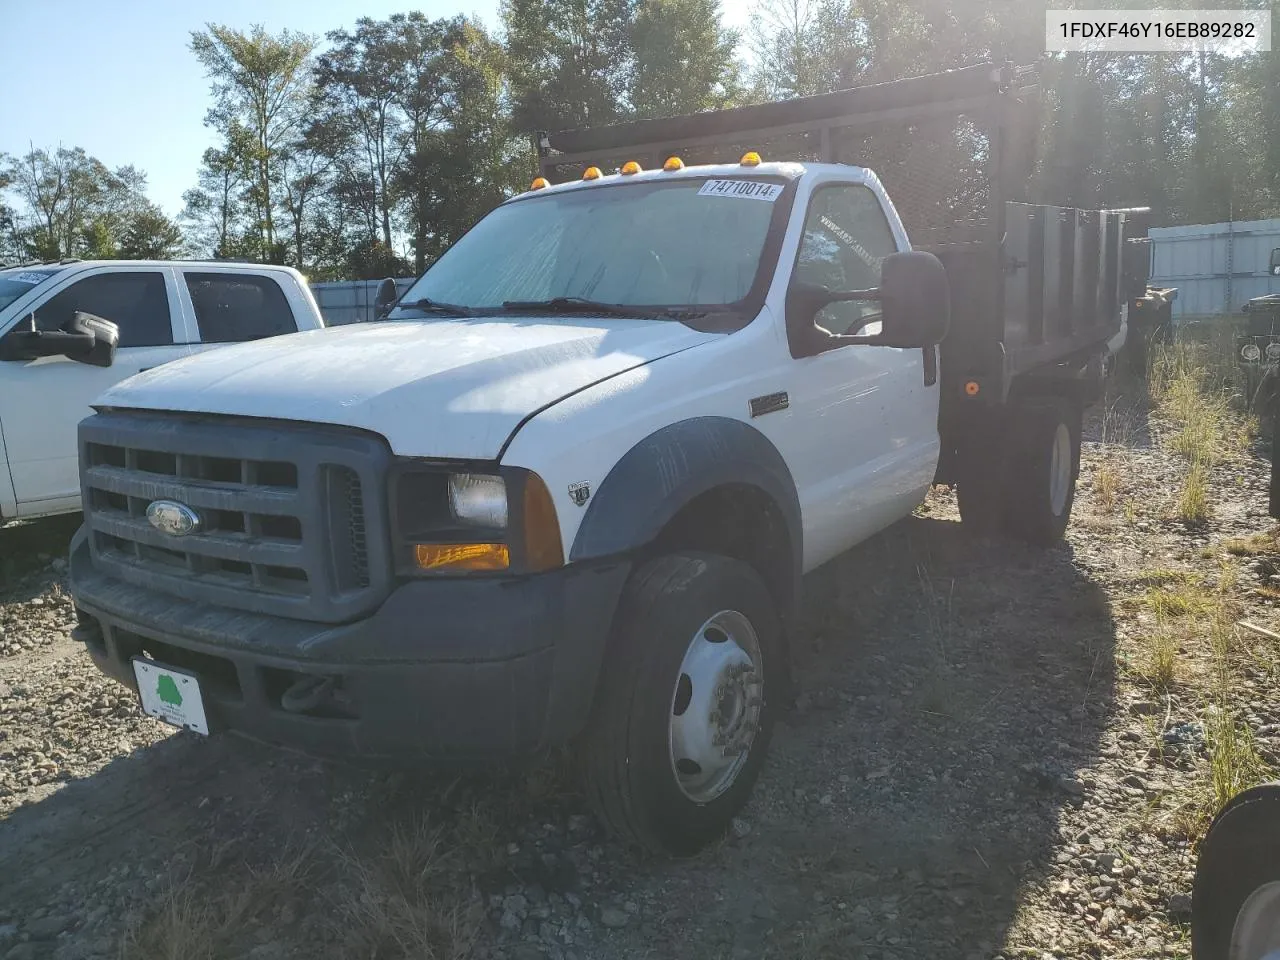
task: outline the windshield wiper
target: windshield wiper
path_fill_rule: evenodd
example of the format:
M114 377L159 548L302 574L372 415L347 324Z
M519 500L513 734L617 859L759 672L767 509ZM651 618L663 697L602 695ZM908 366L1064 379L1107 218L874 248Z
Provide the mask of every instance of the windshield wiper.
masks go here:
M472 315L471 307L433 300L428 297L396 304L396 309L414 309L432 313L455 316L468 317Z
M514 312L531 312L546 311L556 313L579 313L637 319L672 320L680 321L705 316L703 312L674 309L653 309L599 301L573 296L563 296L542 300L511 300L502 302L503 309Z

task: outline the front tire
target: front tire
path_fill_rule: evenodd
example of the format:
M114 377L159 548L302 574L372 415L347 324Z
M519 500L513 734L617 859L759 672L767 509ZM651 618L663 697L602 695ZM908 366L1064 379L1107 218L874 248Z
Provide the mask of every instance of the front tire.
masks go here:
M771 734L780 676L781 625L767 587L751 566L713 554L690 553L664 556L637 569L624 592L582 752L588 799L606 825L623 838L653 852L690 855L723 834L748 797L762 765Z
M1280 783L1245 791L1230 802L1215 819L1202 846L1193 888L1192 942L1194 960L1265 960L1280 954Z

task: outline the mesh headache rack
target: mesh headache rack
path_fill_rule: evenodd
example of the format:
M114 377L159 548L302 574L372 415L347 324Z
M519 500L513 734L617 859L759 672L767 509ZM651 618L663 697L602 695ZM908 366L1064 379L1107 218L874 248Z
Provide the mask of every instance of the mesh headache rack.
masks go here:
M668 156L678 155L687 164L736 162L745 151L758 151L765 160L797 160L855 164L873 169L883 181L916 244L927 245L937 239L931 232L946 227L948 239L955 239L957 230L999 229L1004 200L1025 198L1037 131L1038 79L1036 68L983 63L955 70L805 97L677 117L637 121L596 128L536 133L535 140L542 175L554 183L579 178L589 165L610 171L633 159L646 169L661 167Z

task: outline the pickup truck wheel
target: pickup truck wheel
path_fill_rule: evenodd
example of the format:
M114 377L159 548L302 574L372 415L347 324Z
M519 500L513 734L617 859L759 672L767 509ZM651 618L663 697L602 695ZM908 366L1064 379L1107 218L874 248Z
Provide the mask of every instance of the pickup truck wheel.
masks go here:
M666 556L648 563L633 574L620 604L613 638L582 752L588 798L606 824L625 839L652 851L688 856L723 834L749 795L765 755L773 724L773 664L780 648L781 627L768 590L756 572L744 563L716 555L691 553Z
M1192 939L1194 960L1280 960L1280 785L1274 784L1241 793L1217 815L1202 846L1193 889Z
M1008 454L1005 509L1005 529L1013 537L1033 544L1048 545L1062 538L1069 521L1080 458L1081 415L1078 407L1064 399L1033 400L1017 411Z

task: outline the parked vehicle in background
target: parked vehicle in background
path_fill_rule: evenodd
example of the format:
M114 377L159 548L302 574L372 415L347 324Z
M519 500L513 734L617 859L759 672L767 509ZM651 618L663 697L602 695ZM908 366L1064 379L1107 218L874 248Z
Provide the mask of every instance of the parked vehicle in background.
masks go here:
M100 393L130 376L215 347L321 327L324 323L303 277L291 268L222 262L76 261L0 269L0 519L52 515L81 509L75 428ZM34 356L26 332L65 330L77 311L100 317L117 325L119 340L113 363L105 368L78 362L66 355Z
M788 690L788 626L799 612L801 576L913 512L935 480L958 484L964 523L980 532L1052 545L1067 527L1078 470L1082 409L1100 395L1108 346L1121 327L1123 214L1013 202L1012 118L1033 86L1033 74L983 65L947 74L710 114L539 136L543 176L476 224L399 299L388 318L193 359L115 387L79 429L87 514L70 554L78 637L102 670L137 690L146 712L201 733L226 730L320 754L398 762L506 757L575 742L585 763L588 796L616 832L647 847L687 854L721 834L748 797ZM913 160L955 157L916 133L936 120L976 166L948 179L886 162L888 190L844 133L883 125L901 119L894 140ZM708 152L718 138L704 166L679 159L684 144ZM780 150L771 158L737 151L742 141Z
M1230 801L1217 815L1200 849L1193 891L1192 941L1194 960L1280 960L1280 782L1247 790Z

